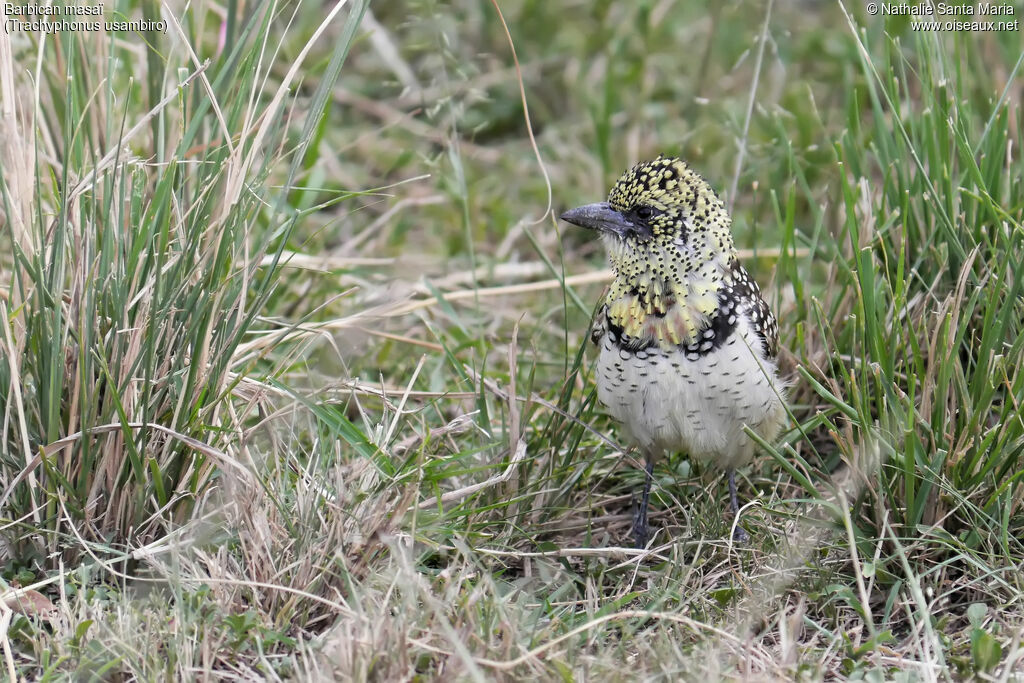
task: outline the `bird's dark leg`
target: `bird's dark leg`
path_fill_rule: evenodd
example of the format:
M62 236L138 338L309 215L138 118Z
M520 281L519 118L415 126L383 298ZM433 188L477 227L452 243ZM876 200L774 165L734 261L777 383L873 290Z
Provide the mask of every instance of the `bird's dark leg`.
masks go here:
M649 535L648 517L649 497L652 484L654 459L647 453L645 465L645 479L642 496L638 506L637 504L634 509L633 530L636 547L641 549L646 547Z
M728 468L728 481L730 497L730 509L734 518L739 512L736 483L735 480L735 468ZM741 543L745 543L749 541L749 536L745 530L737 523L733 536L734 540Z

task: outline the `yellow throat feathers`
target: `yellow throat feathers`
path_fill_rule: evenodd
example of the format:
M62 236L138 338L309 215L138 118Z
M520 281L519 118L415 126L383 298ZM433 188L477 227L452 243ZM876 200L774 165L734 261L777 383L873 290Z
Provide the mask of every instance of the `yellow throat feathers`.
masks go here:
M695 343L701 330L707 327L709 319L718 307L718 292L722 285L722 278L716 280L690 277L679 283L667 283L661 280L642 279L632 282L618 275L610 287L606 300L610 322L630 337L646 341L656 341L660 347L667 349Z

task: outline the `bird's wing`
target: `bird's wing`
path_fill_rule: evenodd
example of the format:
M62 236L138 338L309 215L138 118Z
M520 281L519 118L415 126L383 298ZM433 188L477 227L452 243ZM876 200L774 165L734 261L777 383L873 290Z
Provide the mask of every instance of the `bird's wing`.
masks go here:
M756 333L763 343L765 353L768 358L775 358L778 352L778 326L777 321L768 305L762 297L760 288L756 281L752 278L738 261L734 259L730 265L730 274L733 284L733 294L736 304L736 311L741 314L746 313Z
M590 340L595 345L600 347L601 341L608 330L608 306L606 302L606 298L610 287L606 285L591 316Z
M591 342L596 346L600 346L603 338L607 332L608 328L608 308L606 304L601 303L592 318L590 333Z
M777 320L766 302L758 295L755 305L758 313L756 327L756 332L763 342L765 346L766 354L768 358L775 358L778 353L778 341L779 337ZM750 316L754 319L753 315Z

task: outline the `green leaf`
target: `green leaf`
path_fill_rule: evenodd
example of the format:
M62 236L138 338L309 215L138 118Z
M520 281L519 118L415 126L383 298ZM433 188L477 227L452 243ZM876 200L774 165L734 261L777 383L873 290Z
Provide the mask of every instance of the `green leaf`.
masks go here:
M973 603L967 608L966 615L971 625L976 628L980 628L987 613L987 606L983 603L977 602L979 603Z
M87 632L93 623L93 620L89 619L83 621L76 627L74 635L74 641L81 641L85 636Z
M711 592L710 596L718 603L720 607L726 607L739 592L739 589L735 588L723 588Z
M1000 661L1002 657L1002 649L1000 645L993 636L986 632L976 628L972 633L971 638L972 643L971 648L972 657L977 671L986 672L992 670Z

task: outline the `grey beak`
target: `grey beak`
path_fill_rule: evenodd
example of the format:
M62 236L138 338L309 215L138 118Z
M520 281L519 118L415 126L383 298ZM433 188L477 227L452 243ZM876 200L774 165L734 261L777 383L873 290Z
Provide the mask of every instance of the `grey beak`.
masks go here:
M560 218L572 224L582 227L624 236L628 233L636 230L636 226L618 211L613 208L606 202L585 205L572 209L561 214Z

